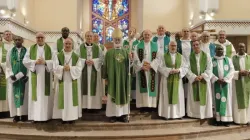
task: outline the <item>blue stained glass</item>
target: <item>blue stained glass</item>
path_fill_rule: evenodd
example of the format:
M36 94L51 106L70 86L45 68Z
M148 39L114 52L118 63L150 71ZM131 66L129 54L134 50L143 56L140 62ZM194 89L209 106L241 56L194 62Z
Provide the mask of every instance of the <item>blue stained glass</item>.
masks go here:
M118 21L118 28L120 28L122 30L123 34L123 38L126 38L128 36L129 24L129 20L125 18L126 19L122 19Z
M101 19L95 18L97 19L93 19L92 22L92 30L94 33L98 33L98 34L100 38L100 42L103 43L103 21Z
M114 32L114 27L110 26L107 28L106 29L106 40L107 42L111 42L113 40L112 36L113 30Z

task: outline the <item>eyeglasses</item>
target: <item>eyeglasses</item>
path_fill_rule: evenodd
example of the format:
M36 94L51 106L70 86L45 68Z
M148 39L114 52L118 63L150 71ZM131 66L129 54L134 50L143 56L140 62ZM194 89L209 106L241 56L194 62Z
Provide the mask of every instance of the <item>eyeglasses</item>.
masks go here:
M45 37L35 37L38 39L43 39Z

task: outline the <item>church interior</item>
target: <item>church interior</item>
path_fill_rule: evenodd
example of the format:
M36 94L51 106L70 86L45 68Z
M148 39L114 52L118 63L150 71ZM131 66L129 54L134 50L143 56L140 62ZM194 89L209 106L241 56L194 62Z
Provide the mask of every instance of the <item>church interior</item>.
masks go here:
M56 44L57 39L61 37L61 28L68 27L70 31L69 35L79 47L85 40L85 33L91 31L99 35L99 41L108 49L112 48L112 34L115 28L119 28L123 33L123 39L127 39L129 28L135 28L138 36L145 30L150 30L154 37L157 33L157 29L159 25L163 25L170 34L170 40L174 40L177 33L181 32L183 28L189 28L191 32L197 32L199 37L204 30L210 33L210 40L215 41L218 37L219 30L225 30L227 38L233 45L237 53L239 43L246 43L246 53L250 53L250 0L0 0L0 31L1 35L8 29L15 35L23 37L24 41L23 45L27 48L36 43L36 32L43 32L45 36L45 41L50 45ZM210 125L215 120L211 119L198 119L186 118L179 120L171 120L167 121L159 119L157 112L147 113L142 113L136 109L135 104L131 102L130 123L108 123L105 114L105 104L102 110L97 113L87 113L79 120L74 124L63 125L53 120L47 124L15 123L8 119L0 119L0 140L12 140L16 139L25 140L57 140L61 139L68 140L78 140L82 139L91 140L160 140L177 140L181 139L194 140L217 140L221 139L230 140L250 139L250 127L245 125L233 125L229 127L215 127Z

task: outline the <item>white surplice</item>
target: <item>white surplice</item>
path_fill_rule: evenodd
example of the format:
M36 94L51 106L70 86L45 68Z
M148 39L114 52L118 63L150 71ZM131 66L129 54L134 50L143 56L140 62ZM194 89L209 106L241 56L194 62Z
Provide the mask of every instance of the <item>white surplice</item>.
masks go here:
M213 74L211 79L212 87L212 91L213 95L212 96L214 97L213 101L215 104L215 98L218 99L222 98L219 96L221 95L216 95L215 91L214 90L214 84L220 77L220 79L224 79L225 81L228 85L228 91L226 103L226 111L225 116L220 116L219 112L218 111L217 113L215 109L216 118L216 121L229 122L233 121L232 106L232 81L234 74L234 67L230 58L228 58L229 62L229 67L230 71L229 71L227 76L225 78L224 75L224 65L223 60L225 56L221 56L221 57L216 56L213 58L217 59L218 67L218 77ZM217 66L215 65L217 64L213 63L213 67Z
M151 68L155 71L155 85L156 95L158 92L158 75L157 73L158 67L160 64L160 59L161 53L157 52L156 57L152 62L151 59L151 55L152 57L151 51L151 47L150 42L146 43L145 41L144 46L144 56L142 62L140 61L137 52L139 51L135 50L134 53L134 66L136 74L136 107L138 108L145 107L149 107L156 108L157 104L157 95L154 97L149 96L150 87L148 86L150 81L149 76L150 78L150 72L145 70L147 89L148 93L140 93L140 89L139 80L140 78L138 74L142 69L142 68L144 61L150 63Z
M8 98L10 112L10 116L12 117L17 116L28 115L28 82L26 82L25 87L24 97L23 101L23 105L22 105L18 108L16 108L14 98L13 88L13 84L11 79L10 76L14 75L12 70L11 59L11 51L12 50L8 51L6 58L6 78L8 82L8 93L9 91ZM18 60L20 57L21 48L17 48L18 52Z
M74 66L72 66L72 57L71 59L72 52L64 52L65 59L64 61L66 64L67 62L70 67L70 71L64 71L63 68L65 66L59 65L59 63L57 55L53 58L53 62L54 74L57 78L57 84L56 84L54 100L53 114L52 118L55 119L61 119L64 121L69 121L76 120L81 117L82 117L81 98L81 88L78 84L77 90L78 100L78 106L73 106L73 101L72 84L72 80L76 80L77 78L78 82L80 79L82 68L81 60L80 59L78 60L76 65ZM58 104L59 84L59 80L62 80L63 78L64 84L64 109L58 109Z
M30 49L28 49L24 58L23 63L28 70L29 70L28 74L29 80L29 85L28 104L28 118L29 120L40 121L46 121L52 118L53 104L53 96L54 96L52 88L52 82L53 60L44 60L46 61L47 66L43 65L36 65L36 60L31 60L30 57ZM37 78L37 89L36 87L37 95L37 101L33 101L32 98L32 91L31 76L31 72L36 72ZM46 96L45 93L45 71L50 72L50 96ZM44 46L38 46L37 44L37 56L36 54L37 60L39 57L43 57L45 59L45 55Z
M180 73L179 74L179 80L178 99L178 103L176 104L169 104L168 91L167 83L167 79L169 76L172 69L167 67L166 66L164 57L161 57L161 66L159 67L159 71L161 74L160 91L158 111L159 116L166 118L182 118L185 114L185 108L184 91L182 79L186 74L188 71L188 69L185 58L182 56L181 65L179 69ZM175 64L176 58L176 53L170 53L171 57L172 63Z
M8 103L9 105L8 101L9 103L8 98L8 93L12 91L9 90L11 90L9 86L8 85L9 82L7 78L6 83L6 100L0 100L0 112L4 112L9 111L9 107ZM0 73L2 73L6 74L6 62L2 62L2 47L0 47ZM5 40L3 41L4 47L4 49L8 51L12 49L14 46L13 42L8 42Z
M199 75L194 74L191 70L191 65L193 65L189 63L189 70L187 74L187 77L189 81L188 86L187 105L187 113L189 117L203 119L207 118L211 118L213 117L212 102L212 98L211 85L210 80L212 76L212 64L210 56L207 55L207 64L204 73L200 73L200 52L199 54L195 54L196 58L197 66L197 70ZM200 75L205 79L207 87L206 92L206 105L200 105L200 102L198 101L194 101L193 92L193 88L192 86L195 79L195 78Z
M210 50L209 45L210 47L210 42L204 43L201 41L200 42L200 49L207 54L207 56L211 58L210 54Z
M80 85L83 86L88 86L88 91L87 95L82 95L82 108L87 109L101 109L102 107L102 98L103 94L102 89L101 69L101 67L103 63L103 58L102 51L99 47L99 54L98 58L94 58L93 60L92 46L88 46L85 44L86 49L87 53L87 59L80 58L83 66L84 67L82 68L87 67L87 74L88 84L86 85ZM95 96L91 96L90 90L91 88L91 78L92 66L96 69L97 73L96 91L96 95ZM94 63L94 64L90 66L84 64L86 60L90 60L92 59ZM79 56L80 54L80 48L76 50L76 52ZM79 78L82 79L82 78L83 77ZM81 82L82 84L82 81Z
M249 105L246 109L239 109L238 107L237 96L236 85L235 80L239 80L239 71L235 71L234 76L232 83L233 87L232 89L233 93L232 97L233 101L232 100L233 106L233 119L235 123L240 124L245 124L250 122L250 104ZM239 56L239 61L240 69L243 70L247 70L246 68L245 67L245 61L246 53L245 55L241 55L241 56L237 54L238 58ZM241 77L242 81L244 81L244 77ZM248 72L249 70L248 68L248 70ZM250 101L248 102L250 103Z

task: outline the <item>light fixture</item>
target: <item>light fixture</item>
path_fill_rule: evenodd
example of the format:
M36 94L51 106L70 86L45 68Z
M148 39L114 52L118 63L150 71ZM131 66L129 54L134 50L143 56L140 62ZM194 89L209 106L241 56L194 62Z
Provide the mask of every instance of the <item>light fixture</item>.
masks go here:
M25 18L24 19L24 23L26 27L27 25L28 23L29 25L29 21Z
M216 14L213 12L211 12L210 15L212 17Z
M3 16L6 12L6 11L2 9L1 11L0 9L0 12Z

